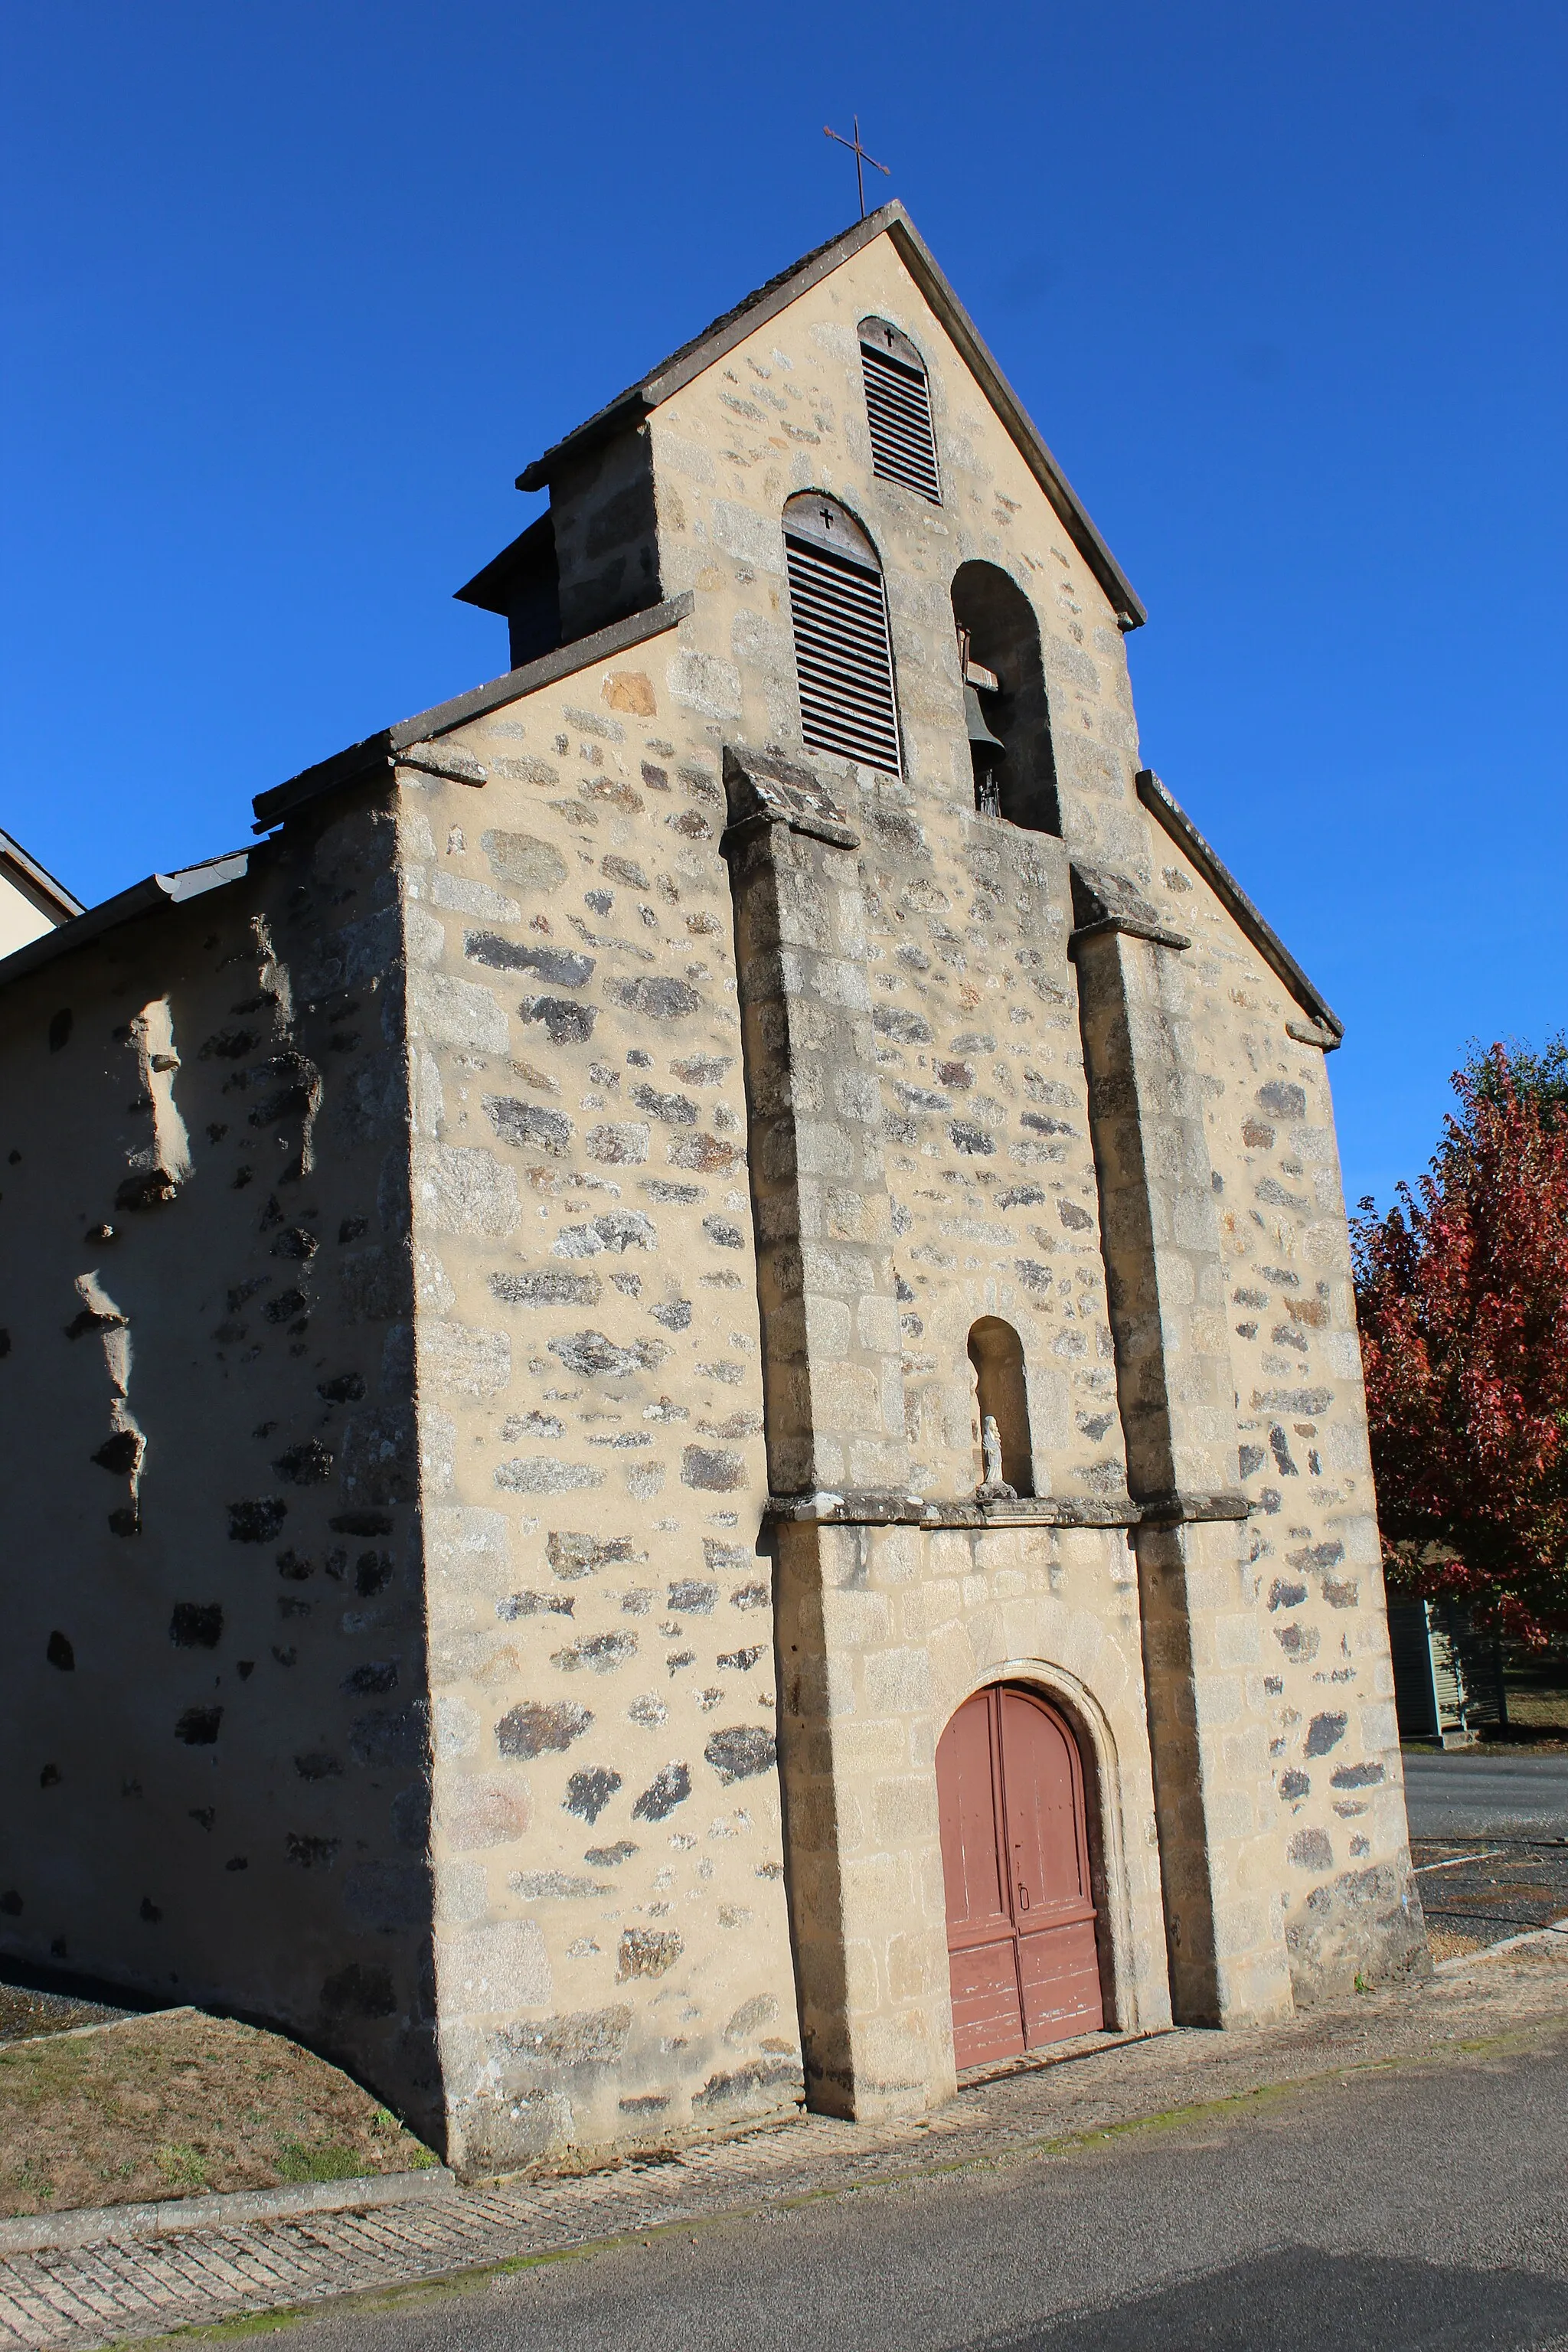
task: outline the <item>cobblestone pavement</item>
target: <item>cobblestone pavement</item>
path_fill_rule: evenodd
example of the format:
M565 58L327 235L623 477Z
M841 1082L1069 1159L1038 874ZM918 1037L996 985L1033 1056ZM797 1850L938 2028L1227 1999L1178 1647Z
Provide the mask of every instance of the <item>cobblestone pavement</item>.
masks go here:
M1528 1946L1442 1976L1435 1984L1366 1996L1352 2005L1311 2012L1285 2027L1218 2035L1188 2030L1108 2047L1102 2040L969 2082L948 2107L921 2121L869 2129L809 2116L645 2163L577 2179L516 2180L462 2192L437 2203L199 2231L158 2240L12 2257L0 2264L0 2352L73 2352L268 2311L279 2312L530 2262L616 2239L967 2164L1001 2164L1156 2116L1369 2065L1436 2063L1490 2041L1568 2031L1568 1938Z

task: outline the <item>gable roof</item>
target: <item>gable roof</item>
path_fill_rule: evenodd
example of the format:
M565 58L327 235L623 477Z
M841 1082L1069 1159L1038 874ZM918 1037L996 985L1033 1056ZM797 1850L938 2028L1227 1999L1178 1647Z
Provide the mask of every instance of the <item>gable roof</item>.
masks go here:
M563 461L637 424L725 353L880 236L889 236L926 300L966 362L1108 597L1124 630L1139 626L1148 616L1142 604L900 203L895 199L772 278L529 465L517 478L518 488L531 492L546 486Z
M241 849L184 869L152 875L90 908L78 908L74 916L0 960L0 986L20 977L121 925L188 900L246 876L250 851Z
M1289 950L1154 772L1145 769L1137 772L1135 782L1140 800L1205 877L1216 897L1309 1018L1310 1029L1288 1023L1289 1033L1301 1041L1332 1051L1343 1040L1344 1025Z
M0 874L26 898L41 902L40 910L57 926L82 915L84 906L9 835L0 830Z
M387 773L398 763L426 766L462 782L482 785L487 772L480 762L459 750L444 754L433 767L432 759L408 760L405 755L469 721L679 625L693 610L693 592L689 590L551 651L531 662L357 742L254 798L255 833L263 835L307 803L374 773Z

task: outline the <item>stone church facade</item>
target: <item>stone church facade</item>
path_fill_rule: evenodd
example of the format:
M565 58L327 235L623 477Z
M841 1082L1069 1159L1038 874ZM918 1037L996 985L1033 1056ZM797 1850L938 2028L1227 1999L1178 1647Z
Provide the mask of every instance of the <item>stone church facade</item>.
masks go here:
M279 2024L345 2063L469 2171L651 2146L809 2104L865 2118L938 2102L989 2033L1254 2021L1428 1963L1409 1861L1344 1213L1325 1062L1339 1024L1140 755L1123 643L1142 608L897 205L789 271L528 469L550 511L461 593L510 622L510 672L262 795L256 846L131 890L0 963L5 1115L0 1365L9 1629L0 1930L13 1956ZM997 1740L1033 1738L1061 1782L1038 1812L1076 1891L1073 1995L996 2027L960 1988L965 1813ZM1021 1913L982 1954L1036 1952Z

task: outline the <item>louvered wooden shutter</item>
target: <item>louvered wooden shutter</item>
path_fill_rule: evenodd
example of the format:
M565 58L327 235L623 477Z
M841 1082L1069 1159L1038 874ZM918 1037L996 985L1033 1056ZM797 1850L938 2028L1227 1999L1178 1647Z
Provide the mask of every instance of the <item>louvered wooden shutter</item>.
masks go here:
M804 739L808 747L867 764L896 776L900 773L898 729L885 594L881 578L819 544L786 535L785 545Z
M922 371L868 343L861 343L861 357L875 475L911 488L932 502L941 504L941 489L927 378Z

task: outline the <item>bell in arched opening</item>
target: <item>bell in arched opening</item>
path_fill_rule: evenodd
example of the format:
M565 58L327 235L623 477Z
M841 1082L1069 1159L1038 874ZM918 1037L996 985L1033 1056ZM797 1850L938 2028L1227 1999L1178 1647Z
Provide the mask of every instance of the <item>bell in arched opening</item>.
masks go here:
M1024 827L1059 835L1060 827L1038 622L1026 593L1000 567L977 560L961 564L952 582L952 602L958 639L961 677L977 811Z
M994 696L1002 690L997 674L973 659L969 631L961 625L958 631L966 727L973 765L976 810L984 815L997 817L1001 814L998 766L1005 756L1006 745L994 730L980 699L982 689Z

